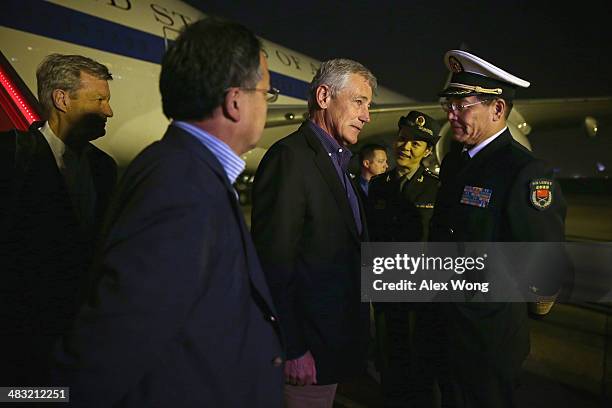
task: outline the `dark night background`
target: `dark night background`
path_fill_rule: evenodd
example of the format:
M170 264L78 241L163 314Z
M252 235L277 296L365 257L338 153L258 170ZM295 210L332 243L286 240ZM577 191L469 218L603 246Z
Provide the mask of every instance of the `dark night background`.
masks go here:
M361 62L373 71L382 85L420 101L436 101L435 93L441 88L448 74L441 59L447 50L461 47L530 82L531 87L520 92L518 98L556 98L602 96L612 96L612 47L608 7L605 2L582 1L564 5L560 2L538 1L456 1L441 0L394 2L388 1L352 2L314 1L298 2L276 1L255 2L187 0L208 15L213 14L240 22L262 37L319 60L337 57L347 57ZM600 131L595 139L587 138L581 126L558 132L539 132L535 128L529 136L536 154L560 170L560 176L610 176L612 172L612 121L600 122ZM605 164L605 170L597 171L596 162Z

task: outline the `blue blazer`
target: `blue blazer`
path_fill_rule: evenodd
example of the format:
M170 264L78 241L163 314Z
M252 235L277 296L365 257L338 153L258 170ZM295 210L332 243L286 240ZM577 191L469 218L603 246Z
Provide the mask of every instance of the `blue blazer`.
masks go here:
M107 216L105 233L94 268L96 278L88 303L82 311L73 330L56 351L53 384L69 386L73 407L281 407L282 369L276 357L281 357L280 334L271 297L233 190L220 163L195 137L171 125L162 140L146 148L130 165L120 184Z

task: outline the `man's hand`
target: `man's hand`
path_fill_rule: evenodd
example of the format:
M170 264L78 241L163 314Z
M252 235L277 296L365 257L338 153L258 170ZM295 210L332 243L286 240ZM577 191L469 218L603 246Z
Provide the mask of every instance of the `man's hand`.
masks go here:
M286 361L284 369L285 379L286 382L293 385L309 385L317 383L316 374L316 368L314 359L309 350L304 355L296 359Z

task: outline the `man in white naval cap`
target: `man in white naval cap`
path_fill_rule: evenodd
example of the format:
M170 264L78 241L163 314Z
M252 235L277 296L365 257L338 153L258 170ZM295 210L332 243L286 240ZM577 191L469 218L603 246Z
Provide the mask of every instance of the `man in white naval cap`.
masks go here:
M467 52L452 49L445 56L445 62L452 75L448 85L438 95L444 98L441 103L447 114L454 140L458 143L443 160L440 173L441 184L430 226L430 241L455 242L564 242L564 222L566 206L559 187L553 179L550 171L525 148L513 139L506 124L517 89L529 87L529 83ZM462 407L515 407L514 391L522 364L529 352L529 338L526 303L484 303L444 303L439 305L441 316L446 319L448 357L454 388L454 401L447 405ZM544 276L528 276L529 286L536 295L553 298L559 291L560 280ZM521 276L525 271L515 267L512 272Z

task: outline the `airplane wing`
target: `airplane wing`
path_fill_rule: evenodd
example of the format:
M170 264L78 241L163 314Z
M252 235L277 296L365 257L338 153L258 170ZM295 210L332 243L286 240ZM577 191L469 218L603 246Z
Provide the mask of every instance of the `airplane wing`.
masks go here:
M612 120L612 97L597 97L595 98L573 98L516 100L508 122L511 132L517 141L530 148L528 136L534 128L539 131L546 131L584 125L587 133L592 136L597 133L599 120ZM446 121L446 114L437 103L422 103L417 101L397 104L375 104L370 111L371 120L360 134L360 142L354 148L373 141L390 145L396 136L398 119L412 110L418 110L431 116L444 125L441 131L442 139L437 148L437 156L440 161L450 147L449 127ZM264 153L274 142L291 133L307 118L307 107L303 105L270 105L266 125L267 132L256 149L248 154L248 168L254 171Z
M509 121L522 129L524 134L529 134L532 129L543 130L561 129L579 125L588 117L604 120L612 118L612 97L598 97L596 98L583 98L516 100L514 104L513 114ZM366 139L374 135L397 132L397 122L400 116L407 114L411 110L417 110L427 114L443 123L446 119L446 114L437 103L426 103L413 102L409 103L375 105L370 111L372 120L364 129L360 137ZM269 107L266 128L290 126L298 126L307 116L307 108L303 105L273 105Z
M579 125L584 122L586 117L592 117L598 120L604 120L612 118L612 97L600 97L596 98L584 98L550 99L516 100L514 104L515 109L521 113L530 128L540 130L554 130Z

